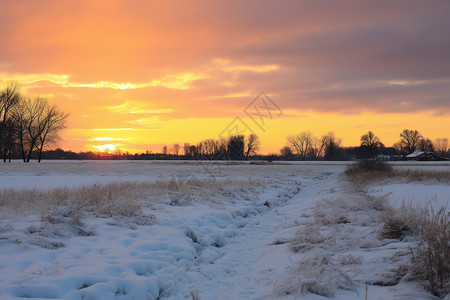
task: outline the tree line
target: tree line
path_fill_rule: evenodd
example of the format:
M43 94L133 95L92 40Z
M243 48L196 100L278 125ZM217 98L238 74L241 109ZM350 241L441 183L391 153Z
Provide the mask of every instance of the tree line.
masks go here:
M234 135L227 137L222 137L218 139L206 139L201 141L196 144L184 143L183 148L185 158L218 160L232 160L247 159L251 156L256 155L258 150L260 149L260 142L259 137L255 134L251 134L247 136L243 135ZM179 156L181 148L180 144L175 143L169 148L166 144L162 149L162 154L166 156L171 155Z
M37 153L38 162L41 161L43 151L48 146L55 143L59 140L59 133L61 129L65 128L68 114L62 111L55 105L49 103L47 98L39 96L35 97L25 97L21 93L17 82L9 82L4 89L0 91L0 154L5 162L10 161L12 156L20 155L24 162L29 162L33 154Z
M273 161L277 160L348 160L374 158L380 155L396 160L402 160L408 154L417 150L431 150L443 158L450 157L449 140L444 138L437 139L432 143L433 147L430 147L429 139L425 138L421 141L416 139L422 135L414 134L415 130L406 131L402 131L400 135L401 139L397 143L402 147L385 147L378 136L370 131L360 137L360 146L350 147L341 147L341 140L332 133L328 133L319 138L308 132L302 132L297 135L290 136L286 139L288 145L282 148L279 153L264 155L258 154L260 144L258 136L246 136L203 140L196 144L184 143L183 147L176 143L172 145L163 147L161 152L154 153L148 150L144 153L131 153L117 149L112 152L81 152L65 151L61 149L43 151L42 159L67 159L90 160L190 160L198 159L207 160L248 159ZM295 143L293 146L288 143Z
M286 138L287 145L280 150L281 156L288 158L296 158L302 160L346 160L350 158L375 158L382 154L396 155L400 159L404 158L416 150L430 152L434 152L443 158L450 157L450 148L448 138L439 138L434 141L424 136L416 130L404 129L399 135L399 141L394 144L393 147L386 148L379 137L375 135L371 130L360 137L360 147L350 147L344 148L341 146L342 140L336 137L334 133L330 132L319 138L309 131L301 132L295 135L291 135Z

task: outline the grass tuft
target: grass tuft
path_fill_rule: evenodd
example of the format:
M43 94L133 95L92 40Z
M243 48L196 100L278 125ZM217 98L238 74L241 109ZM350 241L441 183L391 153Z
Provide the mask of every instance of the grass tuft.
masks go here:
M443 297L449 294L450 280L450 212L447 211L447 206L435 211L430 204L422 210L420 221L420 239L416 246L411 248L412 256L411 265L411 269L413 276L419 280L428 291L437 296Z

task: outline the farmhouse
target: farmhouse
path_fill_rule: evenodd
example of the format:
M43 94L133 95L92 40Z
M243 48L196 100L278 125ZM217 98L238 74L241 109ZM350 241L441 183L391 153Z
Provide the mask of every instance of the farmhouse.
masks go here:
M427 161L441 161L446 160L448 159L439 156L433 152L419 151L417 150L412 153L406 156L407 161L408 160Z

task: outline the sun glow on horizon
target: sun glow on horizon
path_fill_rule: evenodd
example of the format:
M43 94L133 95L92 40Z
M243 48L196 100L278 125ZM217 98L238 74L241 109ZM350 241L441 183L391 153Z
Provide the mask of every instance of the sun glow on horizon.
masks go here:
M110 153L118 148L121 144L105 144L103 145L96 145L98 146L92 145L93 149L94 148L101 152L105 152Z

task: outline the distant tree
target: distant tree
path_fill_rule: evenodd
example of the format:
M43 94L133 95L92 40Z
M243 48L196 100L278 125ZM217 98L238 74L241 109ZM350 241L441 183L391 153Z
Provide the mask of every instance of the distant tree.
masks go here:
M189 152L191 157L195 157L199 155L198 154L197 147L194 145L190 145L189 148Z
M430 152L435 152L433 142L428 138L423 138L419 141L417 149L423 151Z
M313 142L315 137L314 136L311 132L307 131L306 132L302 132L296 135L292 135L287 137L288 144L291 148L292 152L296 153L300 158L305 159L306 159L308 155L312 153Z
M332 132L330 132L324 136L327 138L323 139L327 142L325 144L324 155L324 159L327 160L339 160L343 158L342 153L341 140L335 137L335 134Z
M209 159L212 159L217 155L219 142L217 140L213 139L207 139L201 141L197 144L197 148L200 156L201 155L205 156Z
M163 146L162 150L162 154L165 156L167 156L168 152L168 148L165 144L165 146Z
M173 146L174 153L177 157L179 154L180 148L181 148L179 144L175 143Z
M230 159L240 159L244 157L245 143L245 139L244 135L233 135L235 136L230 136L228 141L227 150Z
M190 149L190 143L184 143L183 149L184 153L185 156L187 157L191 156Z
M222 160L224 159L228 160L229 159L228 152L228 138L224 137L221 137L218 141L218 153L217 158Z
M325 156L327 146L329 146L331 142L337 142L338 140L334 137L334 133L328 133L324 135L320 138L318 138L308 131L298 133L297 135L292 135L287 137L287 144L293 154L303 159L318 159ZM328 153L333 149L328 147ZM338 145L332 144L331 147Z
M369 153L370 157L375 157L379 154L380 150L383 146L380 139L371 131L369 131L369 132L361 136L360 140L361 142L361 147L366 147Z
M393 144L393 148L394 148L396 153L399 155L403 155L405 153L405 149L404 151L402 143L398 142Z
M400 140L399 142L401 146L401 153L406 155L411 153L418 149L421 141L423 137L417 130L413 130L405 129L400 133Z
M251 155L255 155L260 148L260 142L259 137L255 134L250 134L245 140L245 157L247 158Z
M17 144L16 137L16 127L12 119L13 118L9 118L4 121L6 122L1 124L3 132L3 142L2 140L3 147L2 147L4 163L8 158L10 163L11 161L11 157L13 153L16 149Z
M330 138L330 136L329 134L325 134L319 139L313 136L311 150L310 154L312 158L316 159L320 159L318 158L325 156L325 149L327 145Z
M286 146L282 148L281 147L280 152L281 156L282 156L286 158L292 158L294 156L290 147L288 146Z
M450 155L449 140L446 138L439 138L437 139L436 139L434 144L435 146L435 150L438 155L442 157L446 157Z

